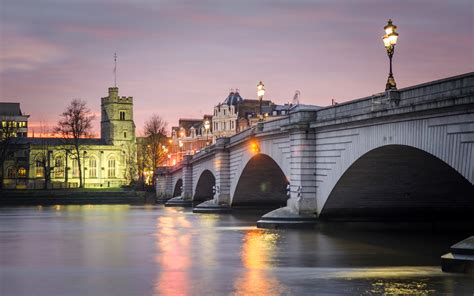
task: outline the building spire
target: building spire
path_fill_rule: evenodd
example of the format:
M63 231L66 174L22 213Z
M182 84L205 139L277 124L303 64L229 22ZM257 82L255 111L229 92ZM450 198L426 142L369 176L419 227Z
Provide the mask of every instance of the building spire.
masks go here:
M117 87L117 82L116 84L117 78L116 80L117 76L117 55L115 51L114 56L114 86Z

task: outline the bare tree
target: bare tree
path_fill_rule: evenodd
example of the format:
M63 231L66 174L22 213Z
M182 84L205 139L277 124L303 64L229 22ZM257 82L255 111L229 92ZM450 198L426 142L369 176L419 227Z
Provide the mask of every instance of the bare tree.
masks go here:
M83 174L82 169L81 154L80 152L82 148L81 139L84 138L88 138L92 137L92 122L95 118L95 116L87 106L85 101L78 99L74 99L62 114L57 126L54 131L63 138L66 143L71 141L71 154L77 163L79 175L79 187L83 188Z
M13 153L14 147L17 143L19 138L16 133L20 130L19 129L16 121L10 120L5 120L0 122L0 189L4 188L3 187L4 179L4 167L5 161L9 158L9 154Z
M130 185L136 180L137 170L137 150L136 146L131 143L128 143L124 148L125 166L124 177Z
M160 163L166 156L161 146L166 145L166 134L167 124L158 114L153 114L151 118L145 123L144 134L147 140L146 141L147 153L149 156L151 167L154 169L158 167Z
M39 168L44 179L44 184L43 189L47 189L51 181L51 173L54 168L51 164L51 156L53 152L50 145L50 139L44 136L49 134L50 131L41 121L40 126L41 137L38 139L38 143L34 149L35 153L30 161L30 167L34 166L37 170Z

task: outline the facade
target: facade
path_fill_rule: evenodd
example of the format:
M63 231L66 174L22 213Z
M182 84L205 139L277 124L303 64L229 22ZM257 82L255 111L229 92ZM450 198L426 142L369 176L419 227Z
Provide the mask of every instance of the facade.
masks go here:
M212 143L213 123L213 116L209 115L204 115L202 119L179 119L179 126L172 127L171 136L169 140L169 161L168 165L174 165L182 160L184 155L193 155Z
M23 114L20 108L20 103L6 103L0 102L0 121L1 125L0 130L0 138L7 137L27 137L28 127L28 119L29 115ZM5 135L5 133L9 133L9 135Z
M260 100L251 100L242 98L238 90L231 90L226 99L221 103L215 106L212 119L213 125L212 135L214 143L216 139L223 137L229 137L246 129L254 125L261 120L270 120L275 119L288 113L291 105L287 104L283 105L277 105L269 100L262 100L262 119L259 115L260 111Z
M56 138L23 138L18 142L4 165L4 188L26 188L31 189L48 187L53 188L73 188L79 186L79 168L77 164L77 157L81 158L84 187L91 188L99 188L118 187L129 184L136 176L136 149L135 126L133 119L133 97L119 97L117 87L110 87L108 96L101 99L101 138L87 138L81 139L81 149L79 155L74 154L71 140ZM51 181L45 185L46 178Z

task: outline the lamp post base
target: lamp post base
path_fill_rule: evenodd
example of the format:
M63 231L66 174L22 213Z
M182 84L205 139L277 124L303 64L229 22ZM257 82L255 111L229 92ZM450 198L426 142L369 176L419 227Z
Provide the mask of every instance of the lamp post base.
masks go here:
M387 80L386 87L386 91L391 90L395 90L397 89L395 80L393 76L393 75L390 74Z

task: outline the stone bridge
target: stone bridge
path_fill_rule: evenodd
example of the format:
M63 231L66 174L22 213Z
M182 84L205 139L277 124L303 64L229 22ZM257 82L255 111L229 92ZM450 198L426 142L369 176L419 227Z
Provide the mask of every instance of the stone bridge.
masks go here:
M294 106L286 117L264 122L229 138L219 138L215 144L192 156L187 156L179 166L160 172L157 177L157 195L164 197L174 197L168 204L197 205L193 212L216 212L239 208L264 206L275 210L263 216L258 225L262 227L272 227L313 224L318 219L435 219L473 215L474 205L474 72L402 89L390 91L325 108L303 105Z

